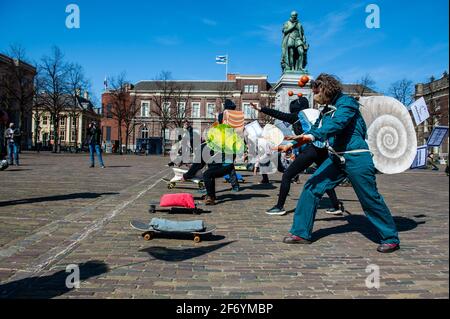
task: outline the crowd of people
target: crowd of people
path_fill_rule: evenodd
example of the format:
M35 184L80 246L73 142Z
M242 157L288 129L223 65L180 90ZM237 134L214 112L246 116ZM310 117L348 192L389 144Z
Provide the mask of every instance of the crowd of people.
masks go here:
M331 214L342 214L341 206L334 189L347 178L355 191L365 214L376 230L381 240L377 250L382 253L394 252L401 247L396 226L390 211L376 187L376 171L369 148L365 140L367 128L359 109L358 101L342 92L342 85L335 77L327 74L321 74L312 84L315 102L321 106L319 119L306 131L299 120L299 112L310 107L307 98L301 97L290 104L290 113L284 113L267 107L251 106L263 113L292 125L294 136L285 136L286 142L273 149L281 153L295 153L295 158L283 172L277 203L265 212L270 215L282 215L286 214L285 202L290 190L290 184L298 175L315 163L317 168L305 184L297 204L290 233L282 241L287 244L311 244L314 221L318 206L323 195L327 193L334 207L327 212ZM207 166L203 173L203 178L206 190L204 197L204 205L216 205L215 179L226 175L230 176L234 190L239 190L235 168L235 158L207 149L214 160L206 162L203 157L194 162L183 176L183 180L190 180L200 171ZM204 155L208 144L203 139L198 154ZM232 101L227 100L224 109L234 110L236 107ZM219 125L223 120L222 112L218 117ZM265 175L262 182L267 183L269 177ZM334 148L334 153L330 153L328 146ZM191 152L196 153L194 144Z
M359 109L358 101L342 92L342 85L335 77L327 74L321 74L311 85L316 103L321 106L319 118L308 128L303 127L299 114L309 108L309 101L303 96L291 102L287 113L269 108L251 104L254 109L271 117L291 125L293 136L284 136L285 140L280 146L265 151L269 156L271 152L277 153L278 162L276 166L282 174L280 187L275 205L265 211L269 215L286 215L285 203L293 181L298 180L298 176L312 165L316 164L316 169L305 183L296 207L290 232L282 241L287 244L312 244L312 231L319 202L324 194L327 194L333 206L326 212L330 214L339 215L343 213L343 207L334 189L344 181L351 183L365 214L379 235L381 242L377 250L382 253L390 253L400 248L400 242L396 226L390 211L377 189L376 180L376 171L370 151L366 142L367 128ZM205 186L204 205L217 205L215 180L226 175L234 192L239 192L240 188L236 166L236 154L230 155L210 148L204 137L197 135L187 120L184 125L184 130L190 138L179 137L180 142L184 141L194 159L182 179L188 182L201 172ZM85 144L89 147L91 167L95 167L95 154L100 167L105 168L102 156L100 125L94 121L89 124L86 136ZM20 132L12 122L5 132L5 139L9 165L19 165ZM263 160L259 159L254 162L254 172L259 171L262 175L261 185L270 183L267 166ZM224 123L224 114L227 110L234 111L237 107L232 101L227 99L224 104L224 112L219 114L215 126ZM172 162L168 166L173 166L177 164ZM330 154L329 147L334 150ZM208 162L204 157L208 154Z

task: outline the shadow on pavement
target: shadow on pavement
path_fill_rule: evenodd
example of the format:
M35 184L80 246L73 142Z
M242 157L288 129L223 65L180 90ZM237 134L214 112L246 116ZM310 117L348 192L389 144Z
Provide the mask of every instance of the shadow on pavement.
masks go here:
M218 204L222 204L231 201L236 201L249 200L253 198L261 198L270 197L270 195L264 194L241 194L237 193L235 194L228 194L218 197L216 203Z
M30 298L47 299L57 297L69 292L74 289L66 287L66 280L69 275L73 274L73 271L66 272L66 270L61 270L51 275L39 277L32 277L23 279L0 285L0 299L11 298ZM79 270L80 282L84 281L90 278L98 276L109 271L108 265L101 261L89 261L85 263L79 264Z
M150 247L139 251L146 252L152 257L156 259L171 262L178 262L187 260L199 257L206 254L213 252L226 246L234 242L234 241L223 243L202 247L190 248L178 249L174 249L163 247Z
M75 199L94 199L100 197L104 195L115 195L120 194L116 192L102 193L92 193L84 192L82 193L76 193L61 195L48 196L24 199L0 202L0 207L18 205L25 204L29 204L42 202L61 201Z
M316 219L316 221L335 221L340 220L349 222L348 224L322 229L315 231L312 235L314 242L330 235L354 232L359 232L368 239L375 243L379 243L380 239L378 235L375 230L374 226L370 223L366 216L362 215L349 215L344 217L333 217L320 219ZM404 232L409 231L416 228L418 225L425 224L425 221L417 222L409 218L403 217L394 217L394 221L397 227L398 232Z

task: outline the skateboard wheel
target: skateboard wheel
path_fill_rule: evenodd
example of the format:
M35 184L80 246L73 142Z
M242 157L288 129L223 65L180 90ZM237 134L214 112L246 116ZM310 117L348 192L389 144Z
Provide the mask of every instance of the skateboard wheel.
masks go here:
M194 242L196 243L199 243L201 240L200 236L196 235L194 238Z
M199 182L198 184L198 188L200 189L204 189L205 186L203 182Z
M143 234L143 236L144 240L149 241L153 239L153 233L148 232L148 233Z
M153 213L152 214L156 212L156 208L155 205L150 205L149 212L149 213Z
M168 189L172 189L176 186L175 185L174 183L170 183L169 185L168 183Z

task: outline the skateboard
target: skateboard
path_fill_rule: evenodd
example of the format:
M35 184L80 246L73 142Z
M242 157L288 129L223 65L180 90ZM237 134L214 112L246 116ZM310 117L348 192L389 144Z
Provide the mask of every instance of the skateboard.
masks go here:
M200 215L202 213L202 209L197 208L189 208L182 206L161 207L159 206L159 202L150 202L149 211L152 214L157 212L158 211L163 212L174 213L178 212L179 213L184 213L188 212L196 215Z
M143 232L141 236L147 241L153 240L155 234L183 235L190 234L194 236L193 241L197 243L201 242L202 238L216 230L216 226L212 225L205 225L205 230L198 232L170 232L157 230L155 229L147 223L137 220L133 220L129 223L132 228Z
M186 183L193 183L197 185L199 189L204 189L204 186L205 187L203 182L200 178L196 177L190 180L184 181L182 179L183 174L184 174L188 171L178 168L173 168L174 176L174 177L169 180L170 179L163 179L165 178L161 179L168 184L167 185L168 189L171 189L175 188L177 184L181 183L185 184Z

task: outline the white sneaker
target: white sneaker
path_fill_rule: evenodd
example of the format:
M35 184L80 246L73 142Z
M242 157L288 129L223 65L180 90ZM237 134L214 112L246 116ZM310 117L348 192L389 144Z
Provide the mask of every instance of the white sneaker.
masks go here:
M281 209L275 206L274 207L270 209L267 212L266 210L266 214L271 215L277 215L281 216L286 214L286 210L284 210L284 208Z
M332 215L342 215L343 213L344 212L340 209L330 208L332 209L328 209L324 212L327 214Z

